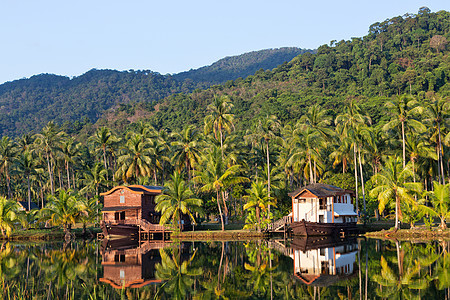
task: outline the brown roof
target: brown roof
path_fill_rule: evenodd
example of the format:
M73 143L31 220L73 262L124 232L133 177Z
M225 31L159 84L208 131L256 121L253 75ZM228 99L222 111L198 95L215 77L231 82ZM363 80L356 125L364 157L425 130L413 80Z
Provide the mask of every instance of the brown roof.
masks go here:
M160 194L164 188L165 187L158 186L138 185L132 185L128 186L117 186L106 192L99 194L103 196L108 195L120 189L126 189L134 193L141 194Z
M306 190L318 197L325 197L339 195L345 193L349 193L353 194L353 191L347 190L331 185L320 183L315 183L300 188L294 191L295 192L288 193L289 196L296 196Z

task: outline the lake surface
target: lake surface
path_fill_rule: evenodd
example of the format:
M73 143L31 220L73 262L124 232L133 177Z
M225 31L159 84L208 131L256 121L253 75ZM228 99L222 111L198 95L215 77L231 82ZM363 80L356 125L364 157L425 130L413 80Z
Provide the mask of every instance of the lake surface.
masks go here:
M417 243L359 239L333 240L324 238L308 239L237 242L185 242L180 244L168 242L147 242L140 245L135 241L121 240L106 242L97 241L85 242L79 241L66 245L59 243L35 244L23 244L5 243L0 248L0 284L4 299L310 299L449 299L450 267L449 244L445 242Z

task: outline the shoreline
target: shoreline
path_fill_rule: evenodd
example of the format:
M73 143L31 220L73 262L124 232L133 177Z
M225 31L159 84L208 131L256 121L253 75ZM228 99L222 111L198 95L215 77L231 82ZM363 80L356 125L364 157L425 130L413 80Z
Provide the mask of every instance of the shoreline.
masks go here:
M419 228L414 229L400 229L396 231L392 229L368 232L362 235L368 238L383 239L413 240L450 240L450 229L446 229L444 230L435 228L431 230Z
M259 238L264 238L268 236L266 232L260 232L245 230L224 230L226 231L218 230L210 230L206 231L192 231L176 233L172 234L171 238L175 239L186 240L230 240L245 240Z

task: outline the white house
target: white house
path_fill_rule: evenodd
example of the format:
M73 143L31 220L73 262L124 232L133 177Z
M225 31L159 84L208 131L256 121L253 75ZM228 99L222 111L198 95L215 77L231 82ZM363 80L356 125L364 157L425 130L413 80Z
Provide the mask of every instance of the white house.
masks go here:
M330 185L320 183L316 183L301 188L289 194L292 199L292 222L297 222L304 221L318 223L342 223L357 222L357 214L354 207L353 200L354 192Z

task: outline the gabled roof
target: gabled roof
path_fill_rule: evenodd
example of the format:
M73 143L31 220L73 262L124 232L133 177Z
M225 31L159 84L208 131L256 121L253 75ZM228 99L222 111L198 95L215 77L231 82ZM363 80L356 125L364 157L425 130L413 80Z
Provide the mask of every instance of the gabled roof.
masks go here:
M140 194L160 194L164 188L165 187L158 186L138 185L132 185L128 186L117 186L108 191L99 195L103 196L111 194L117 190L123 189L127 189L133 193Z
M289 196L294 196L294 197L300 194L305 191L308 191L318 197L325 197L339 195L344 193L348 193L352 194L355 192L348 190L347 190L331 185L320 183L315 183L300 188L294 191L295 192L288 193Z

